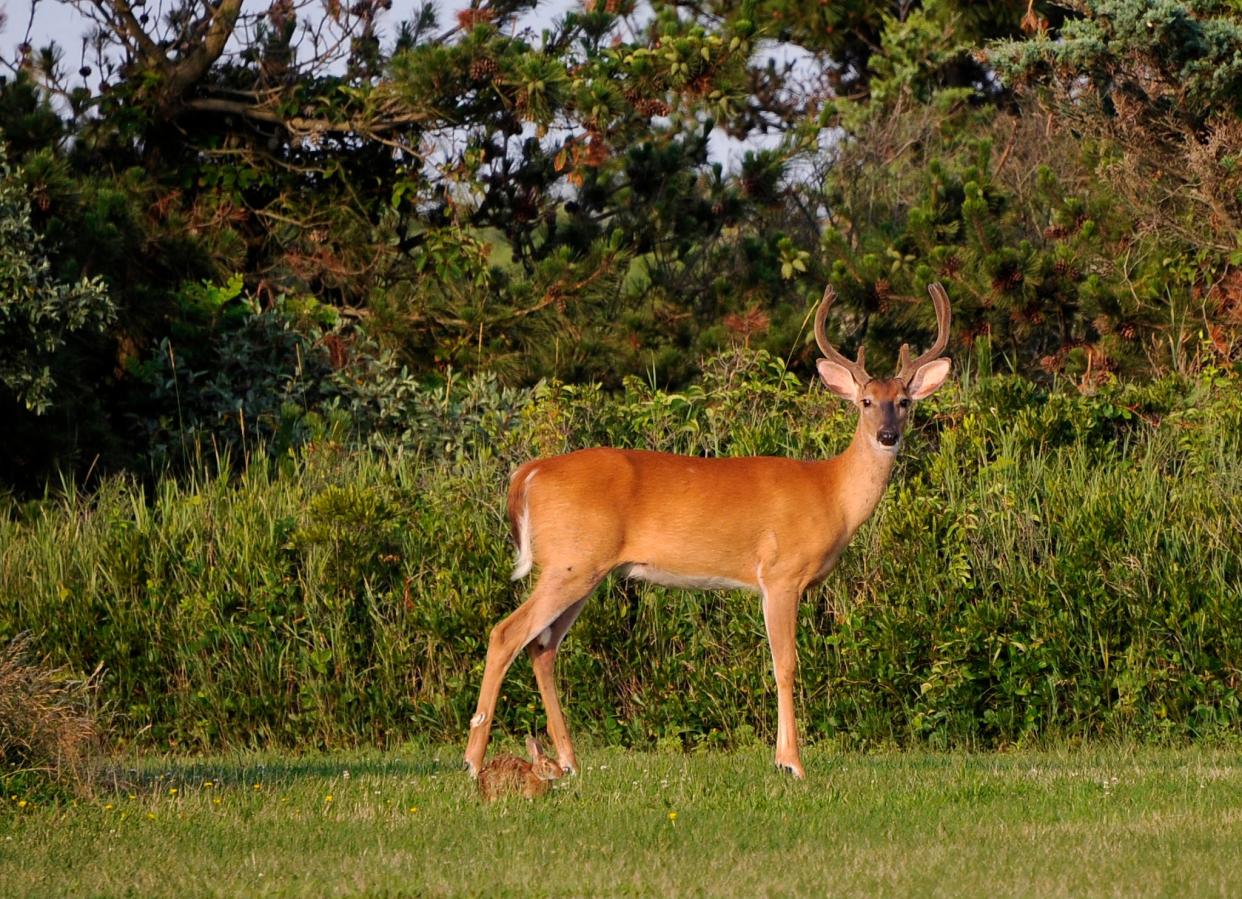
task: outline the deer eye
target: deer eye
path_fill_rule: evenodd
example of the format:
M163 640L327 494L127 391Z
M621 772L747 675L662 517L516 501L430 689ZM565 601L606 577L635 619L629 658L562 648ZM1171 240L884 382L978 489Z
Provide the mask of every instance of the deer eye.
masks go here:
M863 398L862 403L863 407L870 407L872 404L872 400L868 398Z
M903 398L899 400L898 404L901 408L905 409L909 407L912 401L908 398Z

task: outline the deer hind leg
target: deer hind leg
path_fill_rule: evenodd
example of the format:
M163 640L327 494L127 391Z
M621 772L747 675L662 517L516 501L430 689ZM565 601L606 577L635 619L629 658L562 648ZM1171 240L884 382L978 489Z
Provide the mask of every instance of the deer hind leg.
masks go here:
M577 774L578 769L576 755L561 708L555 681L554 667L558 649L567 632L579 615L587 600L583 598L569 607L543 632L527 645L527 650L531 658L535 677L545 709L549 735L554 745L558 761L565 771Z
M476 711L470 722L470 732L464 762L472 777L477 775L482 766L501 683L517 654L546 630L550 632L553 627L570 608L585 598L599 581L598 576L587 579L580 576L574 578L560 577L542 573L526 602L492 629ZM564 731L562 718L560 728Z
M763 612L771 651L778 698L778 726L775 759L777 767L786 770L800 780L805 776L799 753L797 729L794 708L793 689L797 664L796 641L797 610L801 591L795 588L765 588L763 594Z

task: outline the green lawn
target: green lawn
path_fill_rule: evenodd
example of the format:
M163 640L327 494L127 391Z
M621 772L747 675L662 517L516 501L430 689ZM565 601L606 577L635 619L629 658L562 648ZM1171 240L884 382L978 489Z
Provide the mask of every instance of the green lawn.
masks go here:
M391 753L148 759L123 772L132 785L71 806L52 807L6 795L0 810L0 892L7 896L118 895L342 895L346 894L615 895L1242 895L1242 752L1219 749L1101 748L985 755L912 753L859 755L807 750L808 780L798 783L771 769L766 748L728 754L669 755L585 748L582 776L564 782L544 801L516 800L483 806L458 766L459 748L408 748Z

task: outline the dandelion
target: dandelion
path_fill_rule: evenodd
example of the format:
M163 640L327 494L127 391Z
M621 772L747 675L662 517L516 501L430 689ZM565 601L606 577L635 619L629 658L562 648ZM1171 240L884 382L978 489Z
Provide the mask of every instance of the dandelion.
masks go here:
M331 803L333 800L333 795L328 793L325 797L324 801L327 803Z
M213 799L213 804L216 805L220 805L222 801L218 798L214 798L216 799Z
M210 780L204 782L203 787L207 789L213 789L214 783Z
M105 810L112 810L114 807L112 803L107 803L103 806Z
M146 817L150 820L154 820L156 819L156 815L152 812L148 812Z
M170 796L171 795L176 795L178 791L179 790L175 787L170 787L168 791Z
M417 813L418 811L418 807L416 806L412 806L408 809L410 813Z
M670 811L668 814L668 820L671 822L675 822L677 818L678 814L676 811Z
M260 783L256 783L253 787L254 791L259 791L262 789L262 785Z
M18 800L18 807L23 809L28 805L28 801L24 799Z

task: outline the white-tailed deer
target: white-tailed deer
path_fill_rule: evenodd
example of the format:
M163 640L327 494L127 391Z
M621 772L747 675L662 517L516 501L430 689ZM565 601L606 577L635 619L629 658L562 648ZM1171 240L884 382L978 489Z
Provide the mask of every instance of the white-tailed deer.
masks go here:
M835 295L829 286L816 313L814 333L825 359L818 360L818 371L827 388L859 409L858 424L848 449L829 460L807 462L778 457L706 458L599 447L528 462L513 474L508 495L508 514L518 551L514 580L536 568L539 575L528 599L492 630L476 713L473 718L464 762L474 777L482 767L501 682L519 651L528 648L560 765L576 772L577 762L554 683L554 665L558 647L592 591L612 570L666 586L703 589L741 589L759 592L774 666L779 704L775 764L803 778L793 706L796 612L801 595L828 574L860 525L872 514L888 483L912 402L930 395L945 381L952 363L942 356L949 337L950 306L942 286L929 287L938 318L938 336L931 350L912 361L904 344L895 378L873 380L865 371L863 348L852 362L828 344L823 325Z

